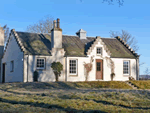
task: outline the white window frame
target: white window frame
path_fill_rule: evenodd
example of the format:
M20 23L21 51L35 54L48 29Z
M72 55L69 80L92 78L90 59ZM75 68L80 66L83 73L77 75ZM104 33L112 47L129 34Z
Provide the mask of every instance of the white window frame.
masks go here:
M45 65L46 61L45 63L45 58L36 58L36 69L45 69ZM37 62L37 60L40 59L44 59L44 67L37 67L38 60Z
M78 60L76 59L69 59L69 75L77 75L78 62ZM70 61L72 60L76 61L76 73L70 73Z
M130 61L128 60L124 60L123 63L123 75L130 75ZM128 62L128 73L124 73L124 62Z
M96 50L96 54L98 55L102 55L102 47L97 47ZM101 53L98 53L98 49L100 48L101 49Z
M13 72L14 70L14 61L12 60L10 64L10 72Z

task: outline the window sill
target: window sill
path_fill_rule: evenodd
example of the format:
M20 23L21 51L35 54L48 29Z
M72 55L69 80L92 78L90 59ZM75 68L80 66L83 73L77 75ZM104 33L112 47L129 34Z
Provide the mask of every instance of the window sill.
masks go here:
M131 76L128 74L123 74L123 76Z
M97 54L97 56L102 56L102 54Z
M69 75L69 77L77 77L79 75Z
M44 67L43 69L37 68L36 70L42 71L40 70L46 70Z

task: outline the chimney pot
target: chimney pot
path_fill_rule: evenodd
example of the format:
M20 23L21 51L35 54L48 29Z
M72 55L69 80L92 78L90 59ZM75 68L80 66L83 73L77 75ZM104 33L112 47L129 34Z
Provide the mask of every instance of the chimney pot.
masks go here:
M57 18L57 28L60 28L60 20L61 19Z
M53 23L53 28L56 28L56 20L54 20Z

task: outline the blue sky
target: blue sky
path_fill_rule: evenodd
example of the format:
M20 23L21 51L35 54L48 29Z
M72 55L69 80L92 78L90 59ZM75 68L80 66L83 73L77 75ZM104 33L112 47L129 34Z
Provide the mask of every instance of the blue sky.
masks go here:
M87 31L87 36L93 36L110 37L109 31L117 31L126 30L134 36L138 42L139 48L138 54L141 54L140 60L141 64L142 62L146 63L140 67L140 74L144 74L144 72L147 67L150 68L150 41L150 13L149 15L150 7L150 0L124 0L124 5L120 7L115 1L113 5L108 5L108 3L102 3L102 0L82 0L82 2L79 0L24 0L26 1L18 0L2 0L0 6L0 25L3 26L7 24L10 29L14 29L17 31L26 31L27 26L35 23L42 19L46 16L49 15L55 19L60 17L60 25L63 30L63 34L74 35L76 31L77 31L81 28Z

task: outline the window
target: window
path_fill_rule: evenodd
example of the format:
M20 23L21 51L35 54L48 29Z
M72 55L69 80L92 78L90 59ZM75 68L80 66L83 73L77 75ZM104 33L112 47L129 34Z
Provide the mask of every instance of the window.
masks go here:
M10 66L10 72L13 72L14 70L14 61L11 61Z
M45 58L37 58L37 67L36 65L37 69L45 69Z
M124 61L123 64L123 74L125 75L129 75L129 74L130 68L129 70L130 66L130 62L128 61Z
M97 71L101 71L101 62L97 62Z
M77 60L70 60L69 63L70 68L69 66L70 70L68 71L70 71L70 75L77 75Z
M102 55L102 48L100 47L97 48L97 53L98 55Z

